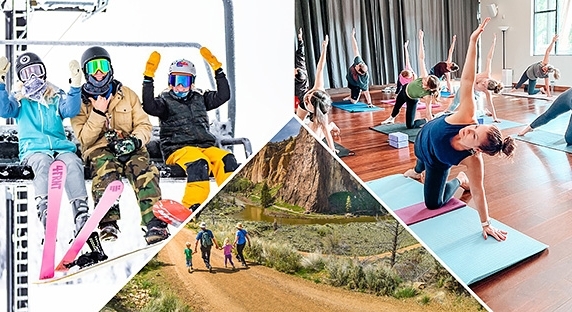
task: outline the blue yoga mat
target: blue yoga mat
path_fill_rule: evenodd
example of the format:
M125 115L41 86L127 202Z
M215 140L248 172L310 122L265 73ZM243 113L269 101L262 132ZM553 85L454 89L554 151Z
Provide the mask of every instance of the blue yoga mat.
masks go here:
M348 101L344 101L342 102L334 102L333 101L332 106L352 113L359 112L371 112L384 110L383 108L377 107L376 106L372 107L368 107L368 105L362 102L357 102L354 104Z
M563 134L558 134L540 130L536 129L533 131L529 132L523 136L513 135L514 138L518 140L549 148L570 153L572 153L572 145L567 145L565 140Z
M458 279L468 285L476 282L492 275L540 252L545 250L548 246L496 220L491 220L494 227L508 231L507 241L499 242L490 236L486 241L482 236L482 229L479 223L478 212L473 208L466 206L409 226L410 230L427 246ZM386 177L366 183L372 190L385 204L388 209L393 211L407 207L423 200L423 185L417 181L410 179L399 174Z

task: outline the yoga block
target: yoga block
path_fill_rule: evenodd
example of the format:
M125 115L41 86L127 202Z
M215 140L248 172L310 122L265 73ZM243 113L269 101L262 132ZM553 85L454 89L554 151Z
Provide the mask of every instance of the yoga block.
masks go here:
M401 148L409 146L408 145L408 135L404 133L399 132L389 133L389 142L390 146L397 148Z

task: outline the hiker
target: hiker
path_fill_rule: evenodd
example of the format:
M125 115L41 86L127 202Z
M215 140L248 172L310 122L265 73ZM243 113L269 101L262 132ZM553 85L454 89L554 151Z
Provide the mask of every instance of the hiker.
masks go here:
M205 222L201 222L200 226L201 230L198 233L196 237L195 248L195 254L198 249L198 245L200 241L201 256L204 262L207 269L212 273L212 267L210 263L210 259L211 249L214 245L218 250L219 246L211 230L207 229Z
M247 231L244 229L242 223L238 222L236 226L237 231L233 245L235 245L237 249L237 259L242 262L242 266L247 267L246 261L243 254L243 251L245 247L246 243L248 243L249 248L251 245L250 238Z
M236 268L233 261L232 260L232 250L234 247L234 245L230 243L228 237L226 238L225 238L222 249L224 253L225 259L225 268L227 268L227 263L229 263L232 265L232 269L235 270Z

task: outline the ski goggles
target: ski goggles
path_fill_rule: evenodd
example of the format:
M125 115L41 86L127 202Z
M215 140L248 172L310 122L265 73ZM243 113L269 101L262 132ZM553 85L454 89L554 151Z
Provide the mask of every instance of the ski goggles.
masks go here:
M20 70L18 74L21 81L24 82L28 80L34 76L38 78L45 76L45 68L43 64L32 64L32 65L25 67Z
M85 67L87 75L94 75L97 71L101 71L103 74L107 74L111 69L111 67L110 62L106 59L95 59L86 63Z
M194 76L190 75L184 75L170 74L169 77L169 85L174 86L182 85L182 87L186 88L191 86L194 80Z

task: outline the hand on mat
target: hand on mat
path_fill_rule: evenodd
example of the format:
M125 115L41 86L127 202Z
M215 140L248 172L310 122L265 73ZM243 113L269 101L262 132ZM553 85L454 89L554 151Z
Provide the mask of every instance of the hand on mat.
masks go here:
M483 236L485 240L486 240L489 235L496 239L498 241L502 241L506 240L507 231L506 233L506 231L494 228L491 224L487 226L483 227Z

